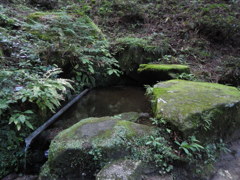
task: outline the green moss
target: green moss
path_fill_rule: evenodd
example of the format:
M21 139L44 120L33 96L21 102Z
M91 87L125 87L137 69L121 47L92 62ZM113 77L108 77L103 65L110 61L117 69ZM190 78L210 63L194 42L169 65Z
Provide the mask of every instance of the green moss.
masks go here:
M50 178L50 173L51 175L49 165L50 164L46 163L41 167L41 171L39 175L40 179L47 177ZM51 179L54 179L52 176Z
M140 64L138 71L138 72L149 71L162 71L164 72L174 70L181 71L186 73L190 73L190 69L189 66L185 65L173 64Z
M117 127L120 127L118 126L123 127L127 130L128 133L126 135L127 137L131 137L137 134L136 128L135 130L132 126L132 123L128 121L120 121L117 123Z
M0 26L5 27L10 27L14 25L15 21L14 19L10 18L6 15L2 14L0 14Z
M36 13L32 13L28 15L28 19L34 20L37 21L49 20L59 18L60 16L67 15L63 12L34 12Z
M56 40L57 37L55 33L41 31L33 30L28 31L33 35L36 36L40 39L46 41L52 41Z
M224 127L230 120L233 124L235 123L239 124L240 119L238 118L240 113L237 107L239 106L240 98L240 92L237 88L214 83L196 82L187 81L181 80L173 80L169 81L156 84L153 89L153 96L154 104L153 102L154 113L157 118L163 118L177 127L182 131L186 133L194 133L198 128L213 129L218 123L219 125L216 132L220 129L224 132ZM209 123L211 127L207 127Z

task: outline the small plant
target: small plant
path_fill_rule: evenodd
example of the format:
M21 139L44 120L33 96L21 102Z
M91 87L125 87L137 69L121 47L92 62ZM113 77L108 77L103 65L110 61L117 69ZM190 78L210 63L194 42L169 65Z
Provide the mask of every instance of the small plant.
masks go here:
M98 161L102 160L103 155L102 154L102 149L98 148L93 148L93 149L89 151L89 154L93 156L93 160Z
M9 122L9 124L10 124L14 123L17 128L18 132L20 130L22 125L26 125L28 128L33 129L33 127L31 123L28 121L31 120L32 117L31 116L33 113L33 111L29 110L23 112L16 110L12 112L15 114L11 115Z
M185 141L181 142L181 143L176 140L175 142L179 147L180 150L183 150L186 155L191 157L195 154L193 153L200 152L202 150L204 150L204 147L199 144L201 142L197 140L195 136L191 136L188 141Z
M177 56L177 57L170 55L164 55L164 56L158 59L158 61L162 62L160 63L171 64L183 64L187 63L185 61L185 57L182 55Z
M196 80L196 78L194 74L182 73L180 74L175 78L180 79L194 81Z
M141 160L144 162L154 164L158 170L160 174L164 174L169 173L173 169L173 165L172 164L173 160L179 159L179 158L175 153L173 148L172 147L170 142L163 136L159 133L157 133L150 136L146 136L132 140L132 141L127 143L128 145L128 149L129 149L131 153L130 158Z
M153 125L162 125L160 124L165 125L166 125L167 122L166 121L164 118L150 118L150 120L151 120Z
M146 90L145 95L147 96L151 96L153 92L153 87L149 85L144 85L144 86Z

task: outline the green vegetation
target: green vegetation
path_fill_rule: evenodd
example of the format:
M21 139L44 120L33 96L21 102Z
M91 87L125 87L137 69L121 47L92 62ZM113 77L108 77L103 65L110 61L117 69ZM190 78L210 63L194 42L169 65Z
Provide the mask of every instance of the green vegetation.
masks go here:
M19 171L23 166L24 155L23 151L24 147L24 138L51 116L61 105L64 100L79 92L85 87L92 87L96 85L96 79L102 79L113 74L118 75L120 71L116 69L119 63L113 58L108 49L108 42L98 27L85 15L77 13L69 13L64 11L58 12L33 12L26 7L18 6L16 12L13 16L11 6L7 7L0 6L0 23L1 27L0 36L0 85L1 89L0 96L1 141L0 146L1 153L0 158L1 162L0 167L0 178L14 171ZM20 15L22 10L26 10L24 16Z
M56 77L61 71L58 69L53 69L48 71L42 75L28 72L27 70L19 70L14 69L10 70L2 70L0 73L0 85L1 89L0 98L1 96L0 105L1 131L1 139L7 141L1 141L1 168L0 175L2 176L10 171L12 167L19 167L19 163L23 163L23 149L24 137L30 133L30 131L38 127L45 119L50 110L53 111L60 106L60 101L64 99L64 95L67 93L66 88L72 88L69 80L58 78Z
M240 9L239 1L216 0L212 1L206 0L191 1L187 0L114 0L110 1L104 0L66 0L7 0L1 1L0 10L0 157L0 179L12 172L22 172L24 157L23 151L24 145L24 138L45 121L63 104L73 96L87 87L103 86L107 84L116 84L121 74L129 76L136 81L138 67L140 74L148 70L169 72L164 79L182 79L191 81L175 80L161 83L153 87L148 88L146 94L152 97L153 108L156 118L153 119L154 125L158 127L158 133L131 139L138 131L130 125L134 122L122 121L125 116L114 116L114 121L121 120L117 124L115 130L121 135L115 136L111 129L99 135L99 140L103 142L107 137L112 136L112 141L119 145L126 145L130 153L128 158L155 164L161 174L170 173L174 168L174 162L183 163L187 166L193 166L194 172L203 175L205 171L212 169L212 165L221 150L226 150L223 142L215 139L225 136L233 130L229 126L237 127L239 114L236 114L239 104L234 104L235 100L239 100L239 91L235 88L207 82L212 82L240 86L240 57L239 53L240 41L240 23L239 19ZM85 166L82 155L87 162L93 159L95 163L83 168L94 171L105 164L107 150L94 145L90 151L78 154L73 150L65 157L71 160L70 167ZM204 137L200 136L200 131L206 132L205 136L216 135L214 141L204 143ZM55 164L46 164L42 172L43 176L50 173L49 167ZM178 112L172 110L168 102L172 99L177 101L173 103ZM80 125L85 126L84 121L72 127L72 129ZM67 137L67 134L61 133L59 137ZM93 118L90 124L97 123ZM198 80L206 82L189 82ZM75 160L72 154L78 155ZM226 134L224 128L229 128ZM121 136L128 131L127 136ZM157 74L150 74L151 78ZM182 132L177 132L176 127ZM58 169L52 173L58 173ZM130 119L137 117L133 115Z

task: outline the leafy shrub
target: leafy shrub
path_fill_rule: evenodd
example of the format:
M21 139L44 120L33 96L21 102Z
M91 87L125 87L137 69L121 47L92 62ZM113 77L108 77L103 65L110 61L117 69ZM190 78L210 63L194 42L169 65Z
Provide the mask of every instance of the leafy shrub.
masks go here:
M41 39L46 43L45 47L39 51L42 59L51 64L55 63L65 71L69 72L67 77L72 78L76 81L78 89L80 89L84 86L94 86L96 81L95 80L98 75L106 76L114 74L119 76L118 63L111 55L109 51L109 44L100 30L87 16L82 16L78 14L70 14L64 12L48 13L39 12L30 15L31 25L27 27L27 31L31 33L34 36Z
M65 98L73 92L71 90L73 85L75 90L81 91L85 86L93 86L95 82L95 77L102 79L113 74L119 74L117 61L110 54L107 40L95 24L87 17L78 12L74 13L60 12L38 12L31 14L26 19L21 17L16 21L8 15L15 16L7 8L0 7L1 16L0 21L5 24L0 29L0 110L1 137L0 148L1 153L0 158L1 162L0 167L0 178L8 173L14 171L18 171L22 166L24 156L22 152L24 144L24 138L33 130L45 121L47 117L57 109ZM62 67L63 72L57 68L57 64ZM70 79L74 79L76 83L72 85Z
M44 121L49 110L53 111L60 106L60 100L63 100L68 88L72 88L69 80L57 78L57 75L62 72L58 69L49 70L42 75L38 74L30 73L26 70L19 70L13 69L11 70L1 70L0 73L0 119L1 129L0 137L1 135L0 149L1 153L0 158L1 162L0 167L0 177L1 177L14 170L19 170L20 164L23 164L23 148L24 138L34 129L40 125Z
M55 77L62 72L59 68L47 71L42 77L36 74L31 74L24 70L0 71L0 86L3 90L0 95L1 99L0 116L6 117L6 112L11 111L10 115L9 124L14 123L19 131L21 129L21 125L25 124L29 127L34 129L28 120L32 118L27 116L33 114L33 111L24 109L27 108L22 105L18 110L13 105L20 103L28 103L36 104L39 110L38 112L43 116L46 114L48 109L54 112L55 109L61 105L59 100L65 100L63 95L67 93L66 87L72 88L69 80L58 78ZM5 85L8 84L8 86Z

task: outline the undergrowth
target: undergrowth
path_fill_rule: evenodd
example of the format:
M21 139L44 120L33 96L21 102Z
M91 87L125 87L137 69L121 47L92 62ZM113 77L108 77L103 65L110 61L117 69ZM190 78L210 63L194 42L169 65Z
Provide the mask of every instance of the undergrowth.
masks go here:
M39 126L58 109L65 100L67 100L87 87L94 87L98 83L98 79L103 79L113 75L119 75L118 62L112 56L109 51L109 45L104 36L95 24L85 15L81 13L53 12L35 12L23 17L19 14L13 14L10 8L0 6L0 85L1 89L0 94L0 112L1 134L0 149L1 153L0 158L0 179L12 171L17 172L23 168L23 162L24 156L23 152L24 146L24 139L35 129ZM20 12L22 7L19 6L17 10Z

